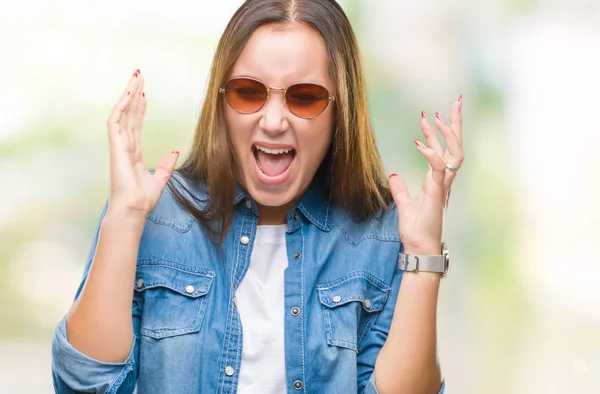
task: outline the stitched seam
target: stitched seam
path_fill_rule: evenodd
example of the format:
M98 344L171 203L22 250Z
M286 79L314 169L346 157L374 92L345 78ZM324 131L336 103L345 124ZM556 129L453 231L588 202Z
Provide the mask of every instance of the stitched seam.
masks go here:
M328 232L329 231L328 220L327 221L328 216L326 216L325 221L326 222L321 222L318 218L311 213L309 208L303 203L300 203L300 208L304 215L314 223L320 230ZM328 215L329 209L329 201L328 203L326 213L326 215Z
M352 238L347 230L345 226L338 224L331 224L328 226L332 229L336 229L340 231L344 235L344 239L352 246L357 246L361 243L366 240L373 239L384 242L401 242L399 235L392 234L372 233L368 233L357 239Z
M304 209L304 214L310 219L314 222L322 229L326 229L327 227L317 218L303 205Z
M142 288L136 287L135 291L143 291L151 289L158 288L156 287L166 288L188 298L194 299L199 298L208 294L210 289L210 285L205 291L204 289L196 291L195 293L189 294L183 290L179 288L172 285L172 283L163 281L159 281L157 282L153 282L149 285L141 287Z
M148 216L148 220L156 224L165 226L170 227L176 231L180 233L187 233L191 229L193 221L192 217L188 217L185 224L182 227L174 222L163 219L157 214L152 214Z
M324 309L323 312L325 317L326 331L328 342L332 345L334 341L333 338L333 329L331 323L331 318L329 309Z
M364 343L362 343L366 340L368 332L370 332L371 329L374 324L375 320L377 316L375 315L369 315L368 318L365 323L365 326L357 342L357 351L361 350Z
M302 337L301 345L302 343L302 372L303 388L303 392L306 393L307 382L305 375L305 337L304 330L305 320L304 316L307 314L302 313L302 323L301 327ZM303 268L305 259L305 249L304 226L301 230L302 240L302 259L300 269L302 286L301 287L301 304L305 308L307 307L304 303L304 291L305 285Z
M351 297L346 299L345 302L335 303L328 303L321 300L321 304L322 304L329 308L334 309L347 305L353 302L359 302L362 304L365 300L362 298ZM384 302L382 303L378 302L374 302L369 309L362 307L363 311L367 313L373 313L378 312L382 310L385 304Z
M168 333L170 332L175 334L179 332L184 333L188 332L189 329L193 330L197 329L196 325L198 321L196 316L196 318L193 324L187 326L175 328L159 328L155 329L145 328L140 327L140 329L145 331L146 332L155 333L159 335L163 333Z
M342 340L332 340L332 345L337 346L348 348L351 350L357 351L357 345L356 343Z
M120 386L127 376L129 372L133 371L133 367L134 359L130 359L121 371L113 381L109 387L107 392L108 394L112 393L116 393L116 391ZM134 334L134 345L133 351L136 352L136 346L135 341L139 338Z
M237 271L239 263L240 255L242 247L238 241L237 243L237 251L231 279L230 282L230 300L232 300L234 295L234 283L236 280ZM226 337L224 343L227 349L231 348L230 347L232 334L231 336L229 332L231 326L233 322L234 307L231 303L228 307L229 312L227 322L228 320L227 330L226 328L225 335ZM220 392L223 393L223 389L225 384L226 375L221 371L221 382ZM240 224L241 230L243 230L246 217L246 214L244 213ZM223 360L222 366L226 367L229 363L229 359L226 355ZM227 354L224 350L221 354ZM233 241L235 242L235 238Z
M179 263L164 259L139 259L138 262L137 268L152 267L163 267L171 269L175 269L184 273L197 276L202 276L215 277L215 271L207 269L194 267L183 265ZM153 263L167 263L165 264L151 264Z
M239 343L236 349L236 360L238 360L240 356L240 348ZM232 393L235 393L237 390L237 383L233 382L232 385ZM242 229L244 229L245 220L248 215L245 211L242 221ZM247 249L244 254L244 259L249 259L249 252ZM233 305L231 308L232 312L232 321L235 314L233 312L235 309ZM239 258L236 262L236 271L237 273L237 268L239 264ZM236 287L237 288L241 282L241 278ZM240 334L236 329L236 333L239 337ZM240 246L241 249L244 249L244 247ZM248 260L248 267L250 263ZM243 337L243 330L241 334ZM233 286L231 291L233 292ZM233 297L233 293L232 293L231 297ZM238 368L238 374L240 369ZM248 247L249 244L245 246ZM237 275L236 280L237 282ZM252 243L253 245L253 240Z
M170 284L166 282L158 282L151 285L140 288L136 288L135 291L139 292L143 292L154 289L158 288L167 289L175 293L188 299L194 300L202 297L207 295L208 291L196 294L189 294L182 290L178 288L174 287Z
M372 275L364 271L354 271L342 277L332 281L323 283L316 286L318 290L328 290L340 285L345 282L349 281L353 279L360 278L364 279L378 288L383 291L389 294L390 288L381 281Z
M184 328L178 329L162 330L164 329L158 330L154 330L146 328L140 328L140 335L156 339L160 339L170 337L172 337L189 334L194 332L198 332L200 329L200 327L195 327L189 326Z

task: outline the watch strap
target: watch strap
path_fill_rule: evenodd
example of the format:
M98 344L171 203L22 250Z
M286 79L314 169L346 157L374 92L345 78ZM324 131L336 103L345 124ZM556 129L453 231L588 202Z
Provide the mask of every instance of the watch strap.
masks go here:
M399 254L398 263L398 267L400 270L412 272L421 271L440 273L444 275L448 272L448 258L444 255L412 255L403 252Z

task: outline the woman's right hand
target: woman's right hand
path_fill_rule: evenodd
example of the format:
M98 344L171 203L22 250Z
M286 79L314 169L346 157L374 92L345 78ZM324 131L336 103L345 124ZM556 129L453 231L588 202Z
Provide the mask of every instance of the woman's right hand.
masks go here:
M144 90L144 80L138 69L133 75L122 96L109 115L107 122L110 151L110 186L109 211L121 214L138 214L146 217L156 206L163 191L174 170L179 154L177 150L163 156L152 175L145 167L142 160L141 143L141 130L146 109L146 100Z

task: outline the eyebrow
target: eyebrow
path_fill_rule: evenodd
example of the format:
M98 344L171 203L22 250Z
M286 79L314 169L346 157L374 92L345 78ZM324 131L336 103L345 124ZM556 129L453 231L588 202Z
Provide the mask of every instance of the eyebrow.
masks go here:
M299 79L286 85L282 86L270 86L263 80L259 78L246 74L241 74L239 75L232 76L227 79L228 81L232 79L239 78L247 78L255 80L263 83L266 87L270 88L274 87L281 88L288 88L288 87L296 84L305 83L320 85L327 88L329 90L333 90L333 88L327 87L327 84L323 82L307 79Z

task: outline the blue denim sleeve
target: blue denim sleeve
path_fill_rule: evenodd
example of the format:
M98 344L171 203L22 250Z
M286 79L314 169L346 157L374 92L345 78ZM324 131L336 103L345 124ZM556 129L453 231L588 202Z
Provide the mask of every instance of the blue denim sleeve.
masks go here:
M55 393L60 394L70 394L83 392L88 393L133 393L137 377L138 341L136 337L129 355L123 363L107 363L92 359L74 348L68 341L66 337L66 317L61 320L56 330L52 344L52 371Z
M122 363L106 363L91 358L74 348L68 341L66 331L66 316L62 318L55 330L52 345L52 373L54 389L57 394L92 393L111 393L125 394L134 393L138 370L139 344L138 335L140 315L135 301L132 307L132 315L134 330L134 339L130 353ZM76 293L75 300L79 296L84 284L95 254L96 245L98 241L102 220L106 214L107 204L105 204L84 270L83 278Z

